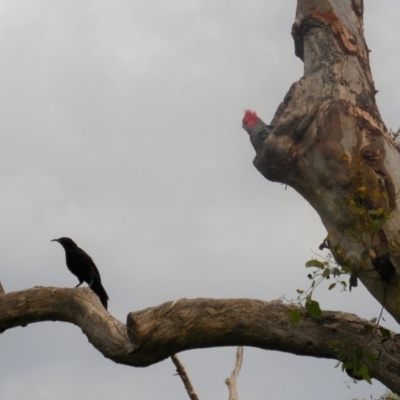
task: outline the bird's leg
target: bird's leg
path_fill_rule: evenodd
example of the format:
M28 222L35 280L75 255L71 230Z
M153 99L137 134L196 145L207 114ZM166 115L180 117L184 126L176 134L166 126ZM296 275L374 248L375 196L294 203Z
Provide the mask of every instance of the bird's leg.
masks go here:
M77 288L78 287L84 282L82 281L78 283L79 284L74 287Z
M93 283L94 279L93 278L89 285L89 287L90 289Z

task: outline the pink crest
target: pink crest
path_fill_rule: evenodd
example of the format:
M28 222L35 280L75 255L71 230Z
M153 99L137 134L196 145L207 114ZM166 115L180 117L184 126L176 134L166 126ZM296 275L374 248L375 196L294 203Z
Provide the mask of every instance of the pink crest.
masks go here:
M249 128L250 128L257 124L258 121L258 117L256 113L250 110L245 110L245 114L242 121L243 125L244 125Z

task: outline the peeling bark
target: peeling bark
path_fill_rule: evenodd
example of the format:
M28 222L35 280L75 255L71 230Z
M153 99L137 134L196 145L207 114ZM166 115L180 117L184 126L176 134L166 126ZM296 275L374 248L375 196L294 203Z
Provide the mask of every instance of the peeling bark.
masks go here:
M22 291L8 293L0 297L0 332L16 327L42 321L63 321L79 326L92 345L106 357L118 363L136 367L144 367L161 361L179 352L192 349L226 346L250 346L268 350L274 350L321 358L338 359L338 349L349 353L362 344L363 352L372 354L377 361L369 366L370 376L382 382L393 391L400 392L400 383L398 379L400 343L400 337L393 334L391 340L383 340L375 325L354 315L339 312L325 311L320 319L312 319L303 309L299 310L302 317L300 323L294 326L290 323L289 312L294 306L286 305L279 301L268 302L249 299L182 299L128 314L126 325L113 318L102 306L96 295L89 288L65 289L48 287L44 288L39 287ZM363 335L360 330L367 326L372 332L368 335Z
M304 76L292 85L284 100L279 106L271 123L274 128L263 143L254 160L254 165L267 179L289 185L301 194L316 210L328 232L326 241L336 260L341 266L348 266L378 301L382 303L391 315L400 323L400 216L398 202L400 183L400 155L382 120L375 101L375 89L369 62L369 52L363 34L363 0L298 0L296 19L292 29L296 55L304 61Z

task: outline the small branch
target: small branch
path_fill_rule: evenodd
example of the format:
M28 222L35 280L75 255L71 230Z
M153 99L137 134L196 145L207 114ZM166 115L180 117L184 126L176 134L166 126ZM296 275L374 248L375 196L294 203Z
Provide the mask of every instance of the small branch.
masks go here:
M226 379L225 382L228 387L229 393L229 400L238 400L237 385L237 379L241 369L243 357L243 346L239 346L237 349L236 356L236 361L235 366L229 378Z
M5 293L5 292L2 286L1 281L0 282L0 295L6 294Z
M199 400L198 396L197 396L192 385L189 378L183 365L180 361L178 357L176 355L172 355L171 358L172 361L176 367L176 370L182 381L188 394L190 399L193 400Z

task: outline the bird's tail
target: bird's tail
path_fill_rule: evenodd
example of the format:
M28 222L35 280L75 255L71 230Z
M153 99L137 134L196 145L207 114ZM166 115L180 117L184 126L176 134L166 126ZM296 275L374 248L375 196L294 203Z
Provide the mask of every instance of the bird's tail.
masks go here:
M90 286L93 291L99 298L105 309L107 309L108 301L109 298L100 280L95 279Z

